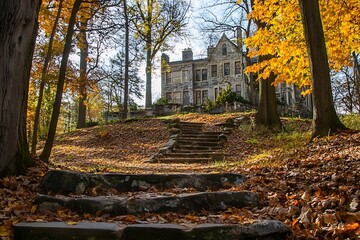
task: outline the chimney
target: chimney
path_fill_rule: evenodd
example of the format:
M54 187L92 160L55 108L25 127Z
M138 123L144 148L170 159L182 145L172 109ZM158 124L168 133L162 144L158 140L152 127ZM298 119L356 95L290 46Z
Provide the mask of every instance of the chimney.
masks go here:
M193 53L191 48L187 48L186 50L185 48L182 52L182 61L194 60L193 59Z

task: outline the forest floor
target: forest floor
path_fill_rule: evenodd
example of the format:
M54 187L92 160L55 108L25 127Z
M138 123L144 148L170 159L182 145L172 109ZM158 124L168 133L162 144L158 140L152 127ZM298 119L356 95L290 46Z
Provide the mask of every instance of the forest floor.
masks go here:
M252 125L242 125L231 134L224 148L225 160L220 162L205 164L154 164L142 163L158 151L168 140L169 135L167 127L162 119L144 119L88 128L61 135L57 137L50 163L46 164L37 161L38 166L28 169L26 176L0 178L0 239L12 239L11 227L18 222L27 221L63 221L74 223L81 221L110 221L128 224L141 222L174 223L182 224L215 222L220 223L248 223L256 219L275 219L284 222L293 229L295 239L360 239L360 132L346 131L307 143L310 137L311 121L295 118L282 118L287 131L275 134L267 131L253 131ZM101 173L106 172L137 173L163 173L230 172L244 174L247 179L242 185L230 190L249 190L258 193L261 199L260 207L253 209L229 209L225 212L211 213L206 212L186 214L169 213L159 214L146 214L139 216L117 216L119 217L80 215L64 210L53 213L40 213L32 202L36 196L37 190L42 178L48 169L66 169L80 171ZM206 122L205 129L217 130L214 124L219 123L232 116L236 116L240 114L214 115L185 114L176 116L185 121Z

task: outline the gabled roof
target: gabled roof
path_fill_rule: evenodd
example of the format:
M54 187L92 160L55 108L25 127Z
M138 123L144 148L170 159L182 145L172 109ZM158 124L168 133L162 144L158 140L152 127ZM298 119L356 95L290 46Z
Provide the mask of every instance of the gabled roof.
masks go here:
M214 48L217 48L219 46L220 42L224 41L223 40L227 41L233 45L234 47L238 48L238 46L233 42L229 39L225 33L223 33L223 34Z

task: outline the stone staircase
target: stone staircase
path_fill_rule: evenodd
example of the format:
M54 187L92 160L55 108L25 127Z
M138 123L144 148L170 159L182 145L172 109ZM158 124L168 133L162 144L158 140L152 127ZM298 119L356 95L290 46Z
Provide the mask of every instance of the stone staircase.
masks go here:
M167 147L161 149L157 155L147 162L160 163L208 163L216 161L220 161L224 159L224 155L221 151L223 145L227 138L224 132L209 132L203 131L203 127L204 123L182 122L176 122L171 124L177 134L172 135L170 142Z
M247 191L233 191L245 181L244 175L231 173L201 174L186 173L176 174L119 174L115 173L95 174L58 170L50 170L44 177L37 197L34 202L40 212L50 211L55 212L67 209L77 213L81 216L83 214L94 216L107 216L111 217L132 215L141 216L148 214L174 213L185 214L193 214L206 212L210 214L221 214L231 209L250 209L258 207L260 201L258 196L255 192ZM239 239L260 240L276 240L287 239L291 234L290 228L281 222L274 220L256 220L246 224L220 224L216 222L204 224L188 224L184 225L164 223L142 223L128 224L113 222L79 222L75 224L68 224L64 222L44 222L20 223L14 226L14 240L62 240L66 239L85 240L231 240ZM177 129L168 145L160 151L158 155L151 160L165 164L210 162L223 159L221 147L226 137L223 132L204 132L202 123L189 123L177 122L175 125Z

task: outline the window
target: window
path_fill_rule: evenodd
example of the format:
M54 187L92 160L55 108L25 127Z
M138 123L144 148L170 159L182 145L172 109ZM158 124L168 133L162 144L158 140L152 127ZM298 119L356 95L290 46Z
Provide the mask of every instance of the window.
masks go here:
M208 90L198 90L196 91L195 92L195 98L196 96L195 102L197 106L199 106L205 103L205 102L208 97Z
M196 97L195 101L196 100L195 104L196 102L196 105L201 105L201 91L196 91L195 93Z
M166 100L170 102L171 102L172 98L171 96L172 96L171 92L167 92L166 95Z
M183 70L182 73L182 81L184 82L188 82L189 78L189 71L187 70Z
M228 45L224 44L222 46L222 55L227 55L227 46Z
M165 76L166 84L171 84L171 73L169 72L165 72Z
M216 88L214 90L214 100L216 100L218 96L219 92L219 90L220 89Z
M174 71L176 72L172 72L172 82L176 84L181 83L181 79L182 75L181 71Z
M195 71L195 81L201 81L201 70L199 69Z
M202 81L206 81L207 79L207 69L202 69Z
M211 68L211 77L217 77L217 65L212 65Z
M202 104L204 104L205 103L207 98L208 98L208 90L203 90L202 93Z
M173 103L176 103L181 104L181 92L174 92L173 95Z
M184 91L183 94L183 104L185 105L189 105L190 103L190 99L189 92L188 91Z
M239 61L235 62L235 74L241 74L241 63L242 62Z
M207 81L207 69L198 69L196 70L195 71L195 81Z
M230 63L224 63L224 73L225 77L226 75L230 75Z
M241 95L241 85L239 84L238 83L235 87L235 92L238 94L236 95Z

